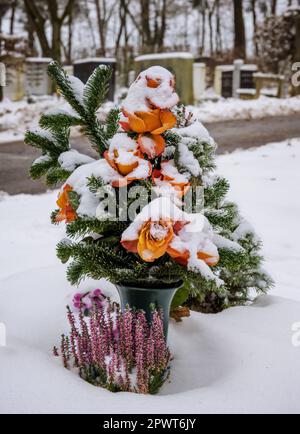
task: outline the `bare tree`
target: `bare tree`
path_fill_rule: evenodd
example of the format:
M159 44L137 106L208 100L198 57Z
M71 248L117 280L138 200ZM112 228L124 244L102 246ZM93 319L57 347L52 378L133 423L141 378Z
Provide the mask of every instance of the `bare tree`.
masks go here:
M203 56L204 48L205 50L206 24L207 1L208 0L193 0L192 3L193 8L194 8L198 10L198 20L197 35L198 35L197 39L199 47L199 54Z
M144 53L151 52L159 52L163 48L166 30L167 18L169 7L172 7L172 3L170 3L166 0L139 0L140 12L138 16L134 15L128 6L126 6L127 13L135 27L141 39L141 49Z
M10 25L10 34L12 35L14 33L15 15L16 9L18 4L18 0L13 0L12 3L11 8Z
M252 14L253 28L253 41L255 53L256 56L258 56L258 44L256 39L257 27L257 11L256 13L257 0L250 0L250 6Z
M243 0L233 0L234 8L234 30L235 28L234 35L234 54L235 58L246 58L246 45L245 30L245 26L243 12Z
M272 15L276 15L277 9L277 0L271 0L271 13Z
M0 33L2 33L2 21L4 16L7 12L11 6L11 1L9 0L1 0L0 5Z
M76 0L68 0L61 14L59 14L59 6L57 0L47 0L42 2L37 0L24 0L25 9L39 40L44 57L52 57L52 58L59 61L61 60L61 47L62 43L61 38L61 29L67 17L71 14L75 1ZM46 26L47 18L49 18L52 30L51 45L48 41L46 31Z
M100 47L99 51L100 55L105 56L106 54L106 39L108 27L108 24L115 10L115 6L119 6L119 1L117 0L112 4L108 4L108 0L94 0L95 2L97 16L97 20L99 37Z
M223 53L222 52L222 37L221 26L220 7L220 0L216 0L216 42L216 50L217 54Z
M213 17L215 10L217 1L215 0L211 1L213 2L207 2L208 13L209 31L210 49L210 55L212 56L214 52L213 41Z
M96 50L96 41L94 32L94 28L92 20L89 12L90 10L88 0L84 0L83 7L83 9L84 15L88 23L88 27L89 27L91 33L92 43L92 48L95 52Z

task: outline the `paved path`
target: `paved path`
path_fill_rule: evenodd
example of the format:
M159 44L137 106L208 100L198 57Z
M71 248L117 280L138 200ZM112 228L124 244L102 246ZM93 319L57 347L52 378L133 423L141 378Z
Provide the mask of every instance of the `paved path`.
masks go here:
M300 115L294 115L292 116L273 117L257 120L244 120L221 122L214 123L206 125L210 132L217 142L219 146L218 153L230 152L236 149L241 148L245 149L251 147L260 146L269 142L280 141L290 138L296 137L300 137ZM4 191L10 194L27 193L34 194L43 192L47 189L42 181L32 181L28 175L28 169L31 163L39 154L35 149L25 145L21 141L16 143L0 144L0 191ZM83 152L91 153L90 147L86 139L82 138L77 138L72 141L72 145L77 149Z

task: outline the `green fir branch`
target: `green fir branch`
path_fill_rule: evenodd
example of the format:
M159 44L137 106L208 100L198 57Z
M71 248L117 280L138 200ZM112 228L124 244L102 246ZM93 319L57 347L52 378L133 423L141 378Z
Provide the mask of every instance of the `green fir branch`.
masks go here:
M110 67L103 65L99 65L93 72L89 78L84 88L83 99L84 105L87 113L89 117L94 118L96 112L100 106L105 100L107 93L109 89L109 84L112 72Z
M117 108L110 110L106 118L106 136L109 140L111 138L118 132L119 126L120 110Z

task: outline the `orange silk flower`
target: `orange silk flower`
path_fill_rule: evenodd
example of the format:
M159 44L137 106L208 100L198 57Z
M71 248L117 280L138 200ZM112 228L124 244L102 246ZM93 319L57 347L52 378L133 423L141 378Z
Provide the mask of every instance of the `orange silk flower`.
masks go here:
M169 246L168 250L168 254L177 262L182 265L187 266L189 258L190 258L190 252L187 250L183 251L185 252L180 252L175 249ZM197 254L198 259L200 259L204 261L207 265L211 266L215 266L219 261L219 257L218 255L216 256L208 254L209 253L199 251Z
M164 138L160 135L155 135L151 134L145 135L140 134L138 139L137 142L142 153L147 154L147 156L151 159L155 158L159 156L164 152L165 148L165 142Z
M154 109L146 112L142 111L137 111L133 113L128 113L124 111L124 115L129 119L125 121L120 121L120 124L125 131L132 131L140 134L143 133L150 133L154 135L158 135L175 126L177 120L174 114L169 110Z
M103 155L108 163L114 170L120 174L120 178L112 182L112 187L123 187L140 178L133 176L129 176L140 164L139 160L143 159L143 155L139 151L131 152L127 151L137 158L131 163L127 164L123 164L118 161L119 154L117 149L113 149L113 158L109 151L105 151ZM148 176L151 176L152 168L150 162L144 163L148 165Z
M155 169L152 173L152 179L153 183L159 186L160 183L166 183L171 185L177 192L179 197L183 197L186 194L190 187L190 183L188 181L180 182L176 181L176 178L173 177L169 175L164 174L164 165L170 163L167 161L161 163L161 169Z
M191 254L188 249L181 251L175 249L172 245L172 241L175 236L179 236L180 230L190 222L182 221L172 222L172 220L162 220L156 221L148 220L141 228L137 239L131 240L122 239L121 242L122 246L128 251L134 253L138 253L141 258L146 262L152 262L161 257L166 253L173 259L180 264L186 267ZM207 265L212 266L216 265L219 260L219 255L213 255L203 251L199 251L197 254L198 259L203 260Z
M68 184L66 184L63 189L63 190L59 195L57 202L56 202L60 210L57 214L55 220L56 222L60 222L64 220L68 223L74 221L77 217L77 215L75 211L72 207L69 201L68 192L73 190L73 188Z
M124 248L129 251L136 253L146 262L152 262L164 255L167 251L170 242L173 238L174 234L172 221L168 220L162 220L155 222L150 220L145 223L140 232L137 240L122 240L121 242Z

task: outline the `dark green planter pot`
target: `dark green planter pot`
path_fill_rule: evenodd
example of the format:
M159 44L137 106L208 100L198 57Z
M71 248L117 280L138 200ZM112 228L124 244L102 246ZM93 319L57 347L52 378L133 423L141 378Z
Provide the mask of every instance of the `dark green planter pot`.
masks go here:
M127 305L132 308L140 309L144 311L147 319L150 324L151 320L151 305L153 305L157 308L161 308L163 311L163 324L165 337L167 341L170 309L173 297L177 290L182 286L182 282L177 282L179 283L168 285L164 285L147 288L148 287L142 287L126 285L116 285L120 298L122 311L124 311Z

